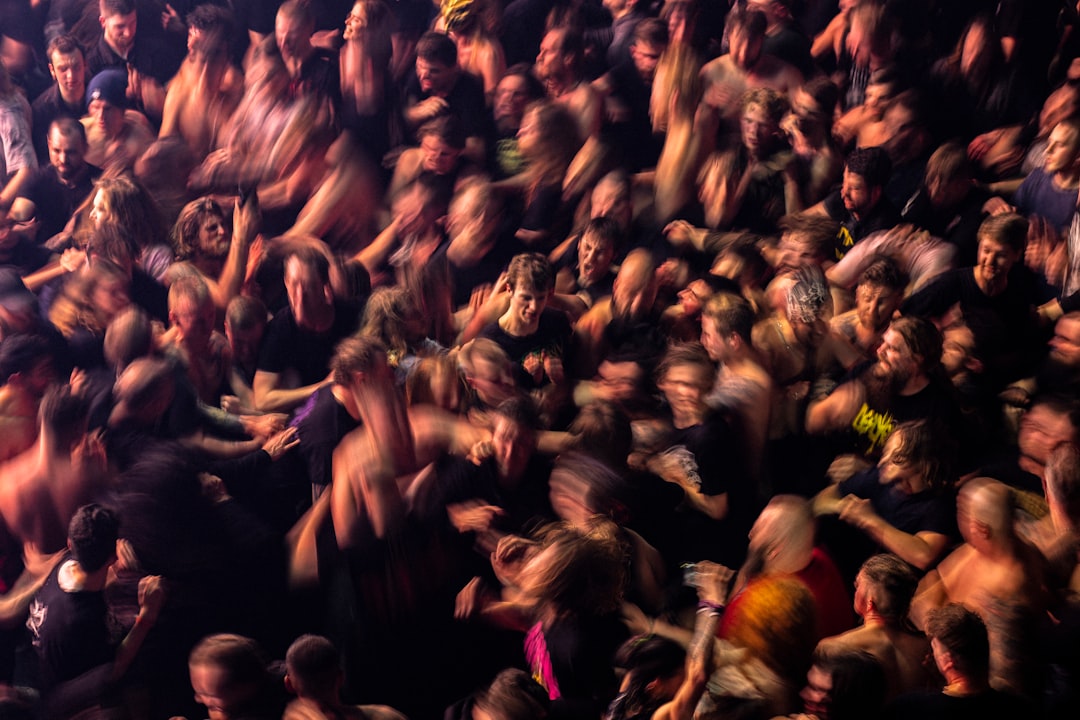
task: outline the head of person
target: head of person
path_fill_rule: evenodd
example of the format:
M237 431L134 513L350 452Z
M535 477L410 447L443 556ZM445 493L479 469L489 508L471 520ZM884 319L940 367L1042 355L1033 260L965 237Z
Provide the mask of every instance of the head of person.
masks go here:
M691 279L677 294L677 305L682 311L684 318L699 319L706 303L717 293L728 287L720 277L710 274Z
M895 260L886 256L881 256L867 267L862 273L855 291L856 308L858 321L863 327L876 332L883 332L902 302L907 279Z
M959 39L953 56L956 67L962 77L974 83L982 81L992 69L999 66L1003 58L1000 39L994 26L996 22L989 13L981 13L972 18Z
M934 208L950 208L955 206L965 198L973 187L974 171L965 146L955 140L943 144L932 154L927 163L925 181L929 201Z
M870 112L872 117L881 118L891 101L899 91L900 81L897 73L893 67L888 66L872 71L864 95L863 107Z
M601 216L590 220L582 234L578 249L578 282L584 288L601 281L610 272L616 249L622 235L622 231L617 221L612 218Z
M51 438L55 448L64 453L69 453L82 440L86 433L90 401L83 396L73 393L69 385L53 384L45 392L39 407L39 418L42 429Z
M794 495L777 495L772 498L756 519L748 534L749 542L747 557L742 570L748 579L776 573L793 573L802 570L810 561L813 550L815 524L810 505L805 499Z
M26 287L18 271L14 268L0 267L0 339L16 333L29 333L39 317L39 308L37 296Z
M983 620L975 613L957 602L929 611L926 626L926 633L930 640L933 656L938 669L946 679L960 677L977 684L985 684L989 676L990 648L988 632Z
M1015 502L1009 487L1000 482L989 478L976 478L967 482L961 487L957 500L957 519L960 533L965 542L981 554L992 551L1015 534L1013 517Z
M819 647L813 654L806 685L800 694L806 713L820 720L857 720L874 716L880 712L885 699L886 683L885 673L879 661L867 651L850 649L827 649Z
M647 391L646 383L648 375L640 357L632 353L613 353L604 358L599 364L596 381L604 388L604 396L611 402L625 408L635 405Z
M62 98L71 103L82 103L86 88L86 68L84 54L76 40L71 35L61 34L51 40L46 50L50 75L56 82Z
M655 265L651 252L642 248L636 248L629 253L622 263L614 281L612 301L613 316L624 321L640 321L648 316L653 307L658 289L655 277Z
M231 720L242 717L259 706L272 683L262 651L254 640L234 634L218 634L203 638L190 653L188 662L190 678L196 701L206 707L210 720Z
M542 80L553 80L566 81L579 75L584 54L584 42L581 33L574 28L558 27L547 31L542 40L535 64L536 75Z
M371 295L364 309L360 333L377 338L387 347L392 357L391 365L395 366L410 350L416 343L423 339L425 330L424 318L413 297L405 288L398 286L377 288Z
M275 20L275 40L281 56L286 59L305 58L312 49L311 36L315 29L315 18L309 3L302 0L287 0L278 9Z
M550 701L547 691L531 676L522 670L514 668L508 668L501 671L487 688L477 693L473 701L471 719L476 720L547 720Z
M87 110L95 128L106 138L111 139L117 137L123 129L125 122L125 108L127 104L127 87L128 77L125 71L113 67L100 72L91 79L87 87L86 96Z
M884 0L859 0L850 11L849 22L849 31L845 42L848 53L858 67L869 65L872 55L890 57L892 50L892 18Z
M630 56L636 70L643 80L650 84L654 78L659 61L669 44L669 36L667 24L658 18L648 18L637 23L633 31L630 49Z
M427 32L417 41L415 70L421 91L432 96L444 97L450 93L456 82L459 72L457 48L453 41L443 33Z
M921 318L905 316L892 321L883 335L881 344L878 349L875 371L879 377L888 378L895 387L902 387L913 379L929 376L940 367L942 351L942 339L940 331L930 322Z
M108 226L129 238L131 247L136 250L165 238L160 208L144 186L129 177L123 175L114 177L103 177L96 182L89 217L91 223L97 232Z
M1043 486L1055 529L1060 533L1071 531L1080 526L1080 448L1073 442L1059 444L1051 453L1047 465Z
M172 244L178 260L184 260L200 257L215 259L223 259L228 253L230 242L229 224L223 209L217 201L208 196L192 201L184 206L173 227L171 235Z
M744 71L752 70L758 62L762 54L767 25L767 19L764 13L758 10L742 9L738 8L729 13L727 20L731 58L737 67Z
M453 171L466 145L466 131L460 118L453 114L448 114L436 118L422 125L417 133L420 143L423 170L439 175L446 175Z
M136 5L133 0L99 0L99 21L102 28L105 41L112 49L122 56L126 56L134 44L137 28L137 20Z
M492 408L517 395L518 391L514 382L512 363L504 350L495 342L486 338L476 338L463 346L457 356L467 385L473 390L476 400L485 407Z
M739 355L744 350L751 347L751 336L755 315L750 303L743 297L727 292L719 292L712 296L704 306L701 318L701 343L713 361L724 362Z
M963 322L957 322L944 329L942 347L942 367L948 377L955 383L969 373L977 375L984 371L985 366L976 346L974 335L970 328Z
M676 641L655 634L635 636L629 639L615 652L615 667L625 671L620 689L624 695L623 706L626 711L621 717L637 717L639 712L655 707L674 698L685 677L686 650Z
M818 265L808 265L800 268L794 275L795 281L788 290L786 301L786 317L798 343L808 347L817 347L825 338L828 332L828 323L832 316L833 306L831 295L823 272Z
M633 442L630 419L614 402L592 402L580 410L568 429L573 447L578 449L601 461L611 468L620 469L626 466ZM599 508L598 512L608 512Z
M539 253L521 253L512 259L507 270L507 288L510 292L510 312L521 323L530 327L538 323L541 315L554 288L554 271L548 259Z
M1055 325L1054 335L1050 341L1050 349L1049 358L1060 366L1075 371L1080 371L1080 312L1072 312L1060 317Z
M329 261L324 253L313 247L298 247L286 257L285 264L284 282L290 307L297 323L301 327L311 327L332 308L334 298L330 280Z
M105 259L97 259L90 265L85 266L68 278L50 309L49 320L68 337L79 328L95 333L103 333L113 318L130 305L130 278L123 268Z
M65 117L54 120L50 125L47 135L47 142L50 164L55 170L60 179L65 182L74 183L87 167L85 157L88 147L86 133L82 124L72 118Z
M1042 394L1034 397L1029 408L1021 417L1018 430L1017 443L1020 455L1019 462L1021 468L1036 475L1042 477L1052 451L1059 445L1067 442L1074 443L1080 440L1080 411L1075 402L1064 396L1049 394Z
M542 549L527 561L518 578L523 596L533 599L537 604L565 617L591 618L613 612L620 607L626 575L625 550L619 539L617 525L606 518L595 517L583 528L560 523L544 528L539 534Z
M820 266L829 259L840 225L831 219L813 216L804 213L783 216L777 223L782 233L778 247L779 254L778 271L792 272L809 265Z
M760 250L754 242L736 242L718 254L710 270L712 274L734 281L744 288L761 289L770 270L769 265Z
M704 86L700 76L700 63L696 52L690 46L674 42L661 56L656 68L651 89L649 113L654 133L667 132L670 120L669 116L674 112L677 117L687 118L693 116L702 98ZM674 5L670 2L665 4L665 9ZM683 7L681 2L674 7Z
M629 520L628 501L629 487L625 480L611 467L583 449L570 451L560 455L552 471L549 483L549 497L552 508L559 519L577 526L584 526L594 515L603 515L621 524Z
M786 96L770 88L754 88L746 92L742 98L741 133L743 145L753 157L766 157L779 147L783 137L780 128L780 122L789 110L789 106Z
M879 554L873 556L863 563L855 579L855 590L854 609L859 616L864 618L869 614L876 615L890 624L902 624L908 616L909 607L918 585L919 578L912 567L895 555L889 554Z
M535 449L540 425L539 413L531 399L524 396L516 396L502 402L494 410L494 422L492 430L492 439L493 457L498 475L503 481L516 481L522 476Z
M822 132L826 138L831 131L834 112L839 99L839 90L834 82L826 76L810 79L803 87L794 90L791 96L791 111L797 127L802 134L811 136Z
M302 699L310 699L331 704L339 702L338 696L343 679L339 653L330 641L324 637L312 634L305 634L296 639L288 648L285 659L285 682L287 689Z
M393 198L392 209L393 216L399 219L398 235L405 237L430 232L437 220L446 214L451 198L451 190L434 173L429 172L421 174Z
M187 48L191 55L206 60L222 60L227 58L231 50L230 44L235 32L235 22L232 12L227 8L216 4L206 3L197 6L185 16L185 21L188 29Z
M849 155L844 167L841 191L841 195L845 208L850 212L861 217L871 212L881 200L892 170L891 162L885 149L880 147L858 148Z
M106 362L118 373L123 371L133 361L141 357L151 356L154 352L154 332L150 318L145 312L136 306L130 306L116 315L106 329L103 349Z
M48 344L42 337L31 334L10 335L0 340L0 381L4 385L14 388L36 399L42 398L49 386L55 379L53 364L54 360Z
M677 415L684 414L693 415L702 411L706 394L713 388L716 376L716 368L703 347L697 343L685 343L671 346L664 355L656 371L657 386L664 395L673 412Z
M1069 118L1056 124L1051 131L1046 145L1044 164L1044 171L1049 174L1075 172L1080 164L1080 121L1074 118Z
M160 420L168 409L175 396L175 383L173 366L164 359L144 356L133 360L121 373L115 382L113 391L115 402L110 419L110 424L124 420L136 423L151 424Z
M531 66L520 62L508 68L496 86L492 111L497 128L502 132L516 132L520 127L528 105L543 98L545 94L543 88L532 73Z
M181 340L189 349L204 349L209 344L215 321L215 306L207 284L199 275L192 274L180 277L173 282L169 289L168 298L168 310L170 325L179 331Z
M529 104L517 134L519 151L534 169L534 174L544 177L549 181L561 183L565 172L581 145L576 120L563 105L544 100Z
M406 380L406 398L409 405L427 404L435 406L452 413L459 413L462 402L462 378L455 362L447 353L420 358L412 368Z
M68 525L68 546L73 558L86 573L96 573L116 561L116 546L119 535L119 519L113 510L98 504L89 504L81 507L76 511Z
M351 388L369 380L380 381L391 379L386 347L376 338L357 334L342 340L338 345L329 366L335 384L343 388Z
M258 297L241 295L232 299L226 309L225 322L225 334L235 363L250 368L256 361L268 320L266 307Z
M956 453L947 430L925 420L904 422L896 427L885 442L882 458L878 463L880 483L887 485L892 485L904 495L913 495L926 491L937 493L943 492L952 486L958 476L953 461Z
M630 230L633 217L630 177L623 170L613 170L602 177L595 186L590 196L590 218L606 217L616 221L621 232L625 233Z
M977 264L976 268L977 278L982 280L984 284L993 284L997 282L1006 282L1010 271L1023 257L1027 242L1028 222L1023 216L1016 213L1005 213L989 217L980 225L977 235L978 239Z
M376 69L387 69L393 55L392 38L396 20L387 3L382 0L356 0L345 20L343 38L346 43L357 43L372 60Z
M927 125L928 110L922 95L917 90L907 90L897 95L888 105L884 112L882 119L883 131L888 139L883 146L894 166L916 161L928 149L931 138Z

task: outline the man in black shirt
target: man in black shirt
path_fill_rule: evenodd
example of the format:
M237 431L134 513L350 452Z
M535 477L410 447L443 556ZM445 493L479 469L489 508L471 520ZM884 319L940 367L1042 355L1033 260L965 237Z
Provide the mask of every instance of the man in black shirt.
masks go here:
M59 117L49 125L47 137L49 164L41 166L24 195L36 204L36 218L39 224L37 236L39 242L43 243L62 231L74 212L89 195L93 189L95 180L101 175L101 169L87 163L85 157L88 147L85 130L81 123L70 117Z
M891 174L891 163L885 149L878 147L856 149L850 154L844 169L842 187L808 210L811 214L827 216L841 223L841 229L837 237L835 247L835 259L840 260L853 245L872 233L894 227L899 221L899 213L885 195L884 191Z
M47 50L49 71L56 83L35 99L32 108L32 132L35 150L40 162L46 158L46 136L52 121L60 117L81 118L86 104L86 66L83 51L70 35L59 35L51 41Z

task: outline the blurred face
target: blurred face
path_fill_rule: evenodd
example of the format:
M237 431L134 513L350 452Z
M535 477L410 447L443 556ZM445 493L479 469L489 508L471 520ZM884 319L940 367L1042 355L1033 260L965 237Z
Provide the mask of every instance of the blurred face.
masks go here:
M170 323L180 331L183 342L189 346L204 347L209 341L213 329L214 319L214 308L212 303L208 303L201 307L191 298L184 297L179 299L175 306L170 312Z
M446 175L450 173L456 164L461 153L459 149L453 148L442 139L430 133L422 139L420 146L422 157L423 170L439 175Z
M215 213L208 213L200 224L197 242L200 252L209 257L219 258L226 255L230 245L228 231L223 217Z
M107 323L131 304L128 292L128 284L124 279L108 277L97 283L92 293L91 301L96 311L102 320Z
M710 389L707 380L709 372L707 368L696 365L677 365L668 369L664 377L658 384L658 388L662 391L672 410L675 415L692 415L700 412L704 406L704 396Z
M230 324L226 322L225 331L235 361L243 365L253 365L257 359L258 354L265 326L261 325L243 330L234 330Z
M558 77L567 70L562 51L562 44L563 32L558 30L554 30L547 33L543 38L535 64L536 75L543 80Z
M651 83L655 75L658 62L663 53L664 47L644 42L634 42L630 48L631 57L635 67L640 76L647 82Z
M89 114L92 119L94 126L108 138L114 137L121 132L124 122L124 109L115 106L103 99L99 98L91 101L89 105Z
M805 713L815 716L820 720L828 720L829 712L829 705L831 704L832 680L831 676L815 664L808 672L806 685L800 693L800 697L803 701Z
M805 322L797 320L793 321L789 320L791 327L796 338L801 345L812 348L818 348L828 334L829 326L828 322L831 317L831 310L826 315L820 316L812 322Z
M275 38L282 56L288 60L302 56L310 46L310 39L311 29L303 23L292 17L279 13L275 22Z
M730 54L736 66L745 71L751 70L757 63L761 55L763 42L763 38L750 38L748 33L742 29L737 29L730 35Z
M252 689L230 686L227 673L221 668L215 665L193 665L188 668L196 702L206 707L210 720L230 720L252 695Z
M497 124L508 129L520 127L529 99L527 81L520 75L508 75L501 79L496 88L494 97L493 112L494 118Z
M57 83L62 97L71 101L77 101L83 98L86 80L84 59L81 52L77 51L70 53L53 53L49 66L50 74Z
M690 283L682 290L678 294L679 303L684 313L688 317L697 317L701 312L704 305L712 295L711 289L705 281L699 279Z
M989 47L989 40L984 25L976 24L968 31L963 42L961 58L961 72L967 76L980 74L988 68L991 58Z
M493 430L492 438L493 454L500 477L507 479L519 478L524 471L535 446L535 438L533 433L503 416L497 416Z
M847 210L857 216L863 215L871 210L879 200L882 192L881 188L871 187L862 176L851 172L845 167L843 174L841 196Z
M937 174L927 176L927 189L930 202L935 208L949 208L956 205L965 198L972 185L970 178L963 175L951 178Z
M627 402L635 398L639 388L643 372L642 368L634 362L612 362L604 360L598 369L599 381L615 402Z
M994 284L1005 281L1009 272L1019 259L1019 253L1003 243L988 237L982 237L979 241L977 257L977 271L980 279L986 284Z
M116 14L100 20L106 42L121 55L126 55L133 45L137 26L137 13L133 12L127 15Z
M906 495L914 495L926 489L927 485L919 467L901 454L900 449L902 437L900 433L894 431L886 441L881 459L878 464L880 482L884 485L895 485L900 492Z
M519 283L511 290L510 305L510 312L517 322L526 328L535 328L546 305L549 293L545 291L541 291L525 283Z
M355 4L345 20L345 26L343 36L343 40L351 40L358 36L358 33L367 26L367 19L359 4Z
M883 113L886 106L893 93L893 88L891 84L887 83L872 83L867 85L864 97L864 107L879 116Z
M743 112L741 123L741 133L744 146L754 155L760 156L770 152L778 139L779 128L777 123L772 120L760 105L750 105Z
M429 61L418 57L415 64L415 70L422 92L435 96L443 96L449 92L452 86L454 77L453 68L438 62Z
M529 157L533 155L538 151L540 139L540 129L538 119L538 113L534 110L530 110L525 113L520 127L517 134L519 150L523 156Z
M726 356L726 344L718 326L715 320L709 316L703 315L701 319L701 342L712 360L722 362Z
M1063 317L1056 323L1054 335L1050 342L1050 356L1068 367L1080 368L1080 320L1070 317Z
M48 145L50 164L55 168L60 179L66 182L72 181L86 166L84 159L87 145L77 133L65 134L53 129L48 136Z
M795 230L783 233L779 247L779 270L794 271L801 267L808 265L820 265L823 259L818 255L816 246L812 243L808 234L802 231Z
M100 190L95 192L92 202L91 210L89 216L92 225L98 227L111 216L104 193Z
M1075 166L1080 148L1080 134L1070 126L1059 124L1050 133L1045 153L1044 170L1048 173L1053 173L1071 170Z
M876 371L883 377L889 377L899 384L903 384L918 374L919 370L919 364L904 338L897 332L890 328L883 335L882 342L877 351L878 362Z
M856 290L856 306L858 320L863 327L876 331L881 331L890 321L893 314L898 308L902 299L902 294L890 288L861 283Z
M594 233L584 233L579 246L579 278L586 287L599 281L609 272L614 255L614 248L613 244L597 238Z
M593 191L591 198L590 217L593 218L605 216L614 219L623 231L629 230L632 219L632 207L628 189L617 181L606 179L600 181Z
M478 357L474 363L474 373L468 377L469 382L476 392L477 396L482 403L489 407L496 407L504 401L513 397L515 390L514 380L508 371L497 364Z
M588 501L589 485L583 478L565 469L560 468L554 471L551 475L549 483L549 498L553 510L560 519L573 523L582 524L595 514Z
M309 267L294 255L286 262L284 281L290 306L298 326L309 327L331 304L330 288L322 282L315 270Z
M1047 463L1050 454L1059 444L1074 441L1075 431L1067 415L1058 412L1043 404L1037 404L1021 417L1019 426L1018 445L1021 454L1020 463L1021 467L1030 472L1041 474L1042 467Z
M948 375L952 377L966 369L968 363L971 358L975 348L973 332L967 326L959 326L946 329L943 336L942 365Z

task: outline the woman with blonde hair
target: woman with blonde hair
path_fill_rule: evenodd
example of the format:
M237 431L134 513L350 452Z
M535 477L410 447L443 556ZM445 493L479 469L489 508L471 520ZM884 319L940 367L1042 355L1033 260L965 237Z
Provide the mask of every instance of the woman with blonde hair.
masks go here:
M49 319L65 337L71 349L75 365L84 369L105 366L104 345L105 332L110 322L131 304L129 293L130 279L123 269L108 260L97 258L92 265L85 266L68 278L49 311Z

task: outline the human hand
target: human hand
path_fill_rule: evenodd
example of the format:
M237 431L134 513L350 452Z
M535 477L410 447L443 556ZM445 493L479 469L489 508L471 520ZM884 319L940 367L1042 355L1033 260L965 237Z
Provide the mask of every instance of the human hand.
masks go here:
M65 272L70 273L76 272L86 264L86 254L83 249L75 247L65 249L59 258L59 263Z
M493 521L497 517L505 515L505 511L499 506L484 504L477 500L470 500L460 503L452 503L447 505L447 514L452 525L459 533L474 532L482 533L489 530Z
M629 602L623 602L621 608L622 621L632 635L642 635L651 633L654 625L654 620L648 617L644 611L637 605Z
M676 246L691 246L697 249L701 250L703 246L703 242L707 232L705 229L696 227L690 223L684 220L674 220L666 225L663 231L666 238L669 242Z
M283 413L269 413L261 415L243 415L239 416L240 423L247 434L258 440L265 440L284 429L288 416Z
M107 468L107 458L101 430L96 430L85 434L72 450L71 454L72 466L81 477L99 476L104 474Z
M835 458L826 471L826 475L832 483L836 483L844 481L850 478L860 471L868 468L869 464L864 460L853 454L845 454Z
M152 623L156 621L166 600L167 596L162 577L154 575L144 577L140 580L138 590L139 618Z
M851 494L840 499L839 506L839 516L841 520L848 523L861 530L866 531L879 517L875 512L869 500L856 497Z
M288 427L269 438L265 443L262 448L270 457L275 462L291 449L299 445L300 441L295 427Z
M700 600L717 605L725 605L727 598L729 584L736 574L733 570L723 565L708 561L699 561L695 566L697 577L696 586Z
M423 119L423 121L430 120L443 113L449 111L449 105L445 99L437 96L432 96L417 103L413 108L413 114Z
M255 236L261 223L261 213L257 192L252 188L234 205L233 216L233 241L250 242Z
M480 611L485 603L482 580L480 577L474 577L456 596L454 617L460 621L470 619Z
M220 406L222 410L231 414L239 415L243 409L242 402L238 396L232 395L222 395L220 399Z

